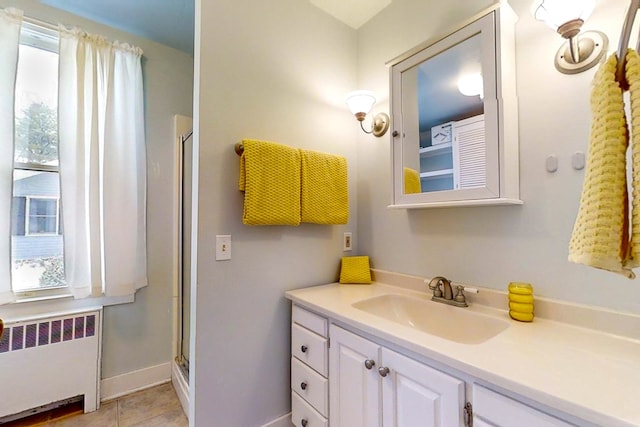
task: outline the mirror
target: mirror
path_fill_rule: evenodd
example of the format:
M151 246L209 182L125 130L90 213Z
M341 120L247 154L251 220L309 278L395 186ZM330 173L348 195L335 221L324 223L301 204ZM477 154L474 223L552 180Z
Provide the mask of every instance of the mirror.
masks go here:
M510 12L510 17L516 18L507 5L494 7L445 36L415 48L393 61L391 71L391 87L393 126L392 144L394 197L392 207L425 207L433 205L521 203L517 198L517 103L515 98L514 49L509 53L507 48L515 45L504 40L513 35L514 18L510 21L511 31L502 31L501 27L509 25L503 14ZM504 118L511 120L507 126L501 121L505 107L512 109ZM509 185L506 179L513 179L514 174L516 184ZM509 138L508 144L516 147L507 149L505 137ZM505 129L510 130L510 135L505 135ZM506 165L507 160L516 167Z

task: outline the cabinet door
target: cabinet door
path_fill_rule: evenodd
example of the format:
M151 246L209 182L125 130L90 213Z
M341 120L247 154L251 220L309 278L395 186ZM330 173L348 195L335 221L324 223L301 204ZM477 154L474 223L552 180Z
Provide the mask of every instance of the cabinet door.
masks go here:
M464 382L458 379L385 348L382 348L382 364L389 369L389 373L382 380L382 399L383 427L452 427L464 425L463 415L464 399Z
M380 383L377 369L378 365L380 346L372 342L334 325L330 325L330 332L331 341L330 350L330 366L329 373L330 395L330 426L335 427L380 427ZM369 369L364 365L368 359L376 364Z

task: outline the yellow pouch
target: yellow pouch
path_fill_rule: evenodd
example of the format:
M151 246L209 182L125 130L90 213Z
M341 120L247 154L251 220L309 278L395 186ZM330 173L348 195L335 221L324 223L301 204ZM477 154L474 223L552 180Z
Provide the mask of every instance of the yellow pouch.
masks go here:
M372 282L371 277L369 260L369 256L355 256L351 257L342 257L340 276L340 283L361 284L368 284Z

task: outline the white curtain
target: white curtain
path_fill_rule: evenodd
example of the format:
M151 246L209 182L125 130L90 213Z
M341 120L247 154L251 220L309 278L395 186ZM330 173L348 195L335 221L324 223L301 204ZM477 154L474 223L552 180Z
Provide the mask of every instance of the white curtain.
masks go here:
M112 43L99 36L90 35L76 29L70 30L60 27L59 140L60 172L66 281L75 297L130 295L147 284L146 257L146 155L144 131L143 92L141 61L142 50L125 44Z
M11 290L11 212L14 151L14 109L15 87L20 31L22 22L23 12L16 9L0 9L0 148L0 305L14 300Z

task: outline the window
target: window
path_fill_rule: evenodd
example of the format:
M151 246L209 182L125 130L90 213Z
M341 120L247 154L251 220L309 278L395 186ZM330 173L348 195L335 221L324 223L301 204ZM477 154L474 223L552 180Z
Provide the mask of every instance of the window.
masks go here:
M58 199L54 198L39 198L27 197L27 212L28 212L26 229L28 230L28 235L56 235L58 232Z
M12 291L19 292L65 287L62 237L59 176L58 171L57 102L58 90L58 32L24 22L21 31L16 84L15 119L15 136L13 184L11 254L12 260Z

